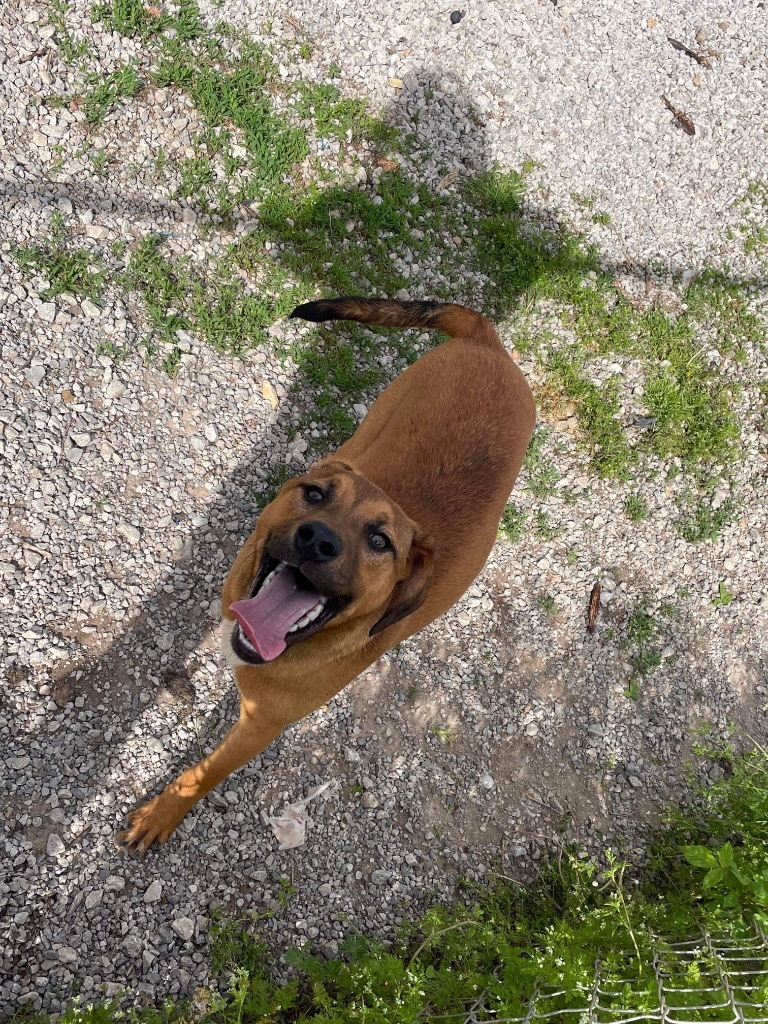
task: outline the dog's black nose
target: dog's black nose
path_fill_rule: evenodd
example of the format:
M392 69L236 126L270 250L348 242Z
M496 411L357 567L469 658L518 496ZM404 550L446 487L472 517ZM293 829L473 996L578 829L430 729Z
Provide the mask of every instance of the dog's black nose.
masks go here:
M315 521L303 524L297 529L294 539L294 547L297 553L304 559L319 562L329 561L335 558L341 553L342 543L338 535L322 522Z

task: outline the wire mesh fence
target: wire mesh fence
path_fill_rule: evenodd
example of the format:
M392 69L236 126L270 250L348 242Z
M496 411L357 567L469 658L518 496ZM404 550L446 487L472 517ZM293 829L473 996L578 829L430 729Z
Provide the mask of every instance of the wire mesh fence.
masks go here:
M431 1013L428 1007L420 1016L417 1024L532 1024L545 1021L555 1024L695 1024L702 1021L717 1024L768 1024L768 937L755 924L748 933L735 936L727 931L717 936L706 932L682 940L656 935L651 936L652 960L642 972L619 977L613 969L608 975L600 961L596 965L592 985L578 992L550 986L537 986L521 1016L497 1015L493 1008L493 997L485 991L463 1012L446 1014Z

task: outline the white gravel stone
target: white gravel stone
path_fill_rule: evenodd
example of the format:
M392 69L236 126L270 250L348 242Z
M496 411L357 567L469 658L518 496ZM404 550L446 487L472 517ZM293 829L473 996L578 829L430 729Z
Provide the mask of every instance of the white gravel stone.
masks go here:
M159 879L155 879L150 885L145 892L143 898L146 904L156 903L161 899L163 887L163 882Z
M60 836L52 832L48 837L46 845L46 851L49 857L58 858L65 852L65 846Z
M34 365L25 370L24 374L26 378L33 387L38 387L46 375L46 370L44 366L40 365Z
M132 524L124 522L119 522L115 528L115 532L126 539L132 545L138 545L141 540L141 532L137 527Z
M193 938L195 926L194 922L190 917L183 916L176 919L171 923L171 927L178 936L185 941L189 941Z

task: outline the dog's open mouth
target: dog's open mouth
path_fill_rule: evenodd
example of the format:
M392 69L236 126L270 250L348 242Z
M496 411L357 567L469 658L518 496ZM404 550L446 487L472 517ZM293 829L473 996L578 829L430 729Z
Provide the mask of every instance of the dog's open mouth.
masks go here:
M315 633L340 611L344 603L340 598L323 596L300 570L265 553L262 563L246 599L234 603L229 607L237 622L231 640L233 652L242 660L252 664L261 664L275 659L290 645Z

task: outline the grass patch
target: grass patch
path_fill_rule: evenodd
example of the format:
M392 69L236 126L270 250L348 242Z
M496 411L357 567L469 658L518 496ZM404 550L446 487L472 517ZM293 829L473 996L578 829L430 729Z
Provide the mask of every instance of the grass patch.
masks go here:
M535 430L527 449L524 462L524 467L526 472L525 485L532 495L541 501L555 494L560 475L554 463L554 458L546 451L550 437L549 432L541 427Z
M100 124L121 99L133 98L142 86L142 82L134 65L128 62L105 78L95 74L86 76L85 81L86 90L83 96L82 105L87 124L94 126Z
M314 131L319 137L335 139L339 141L370 141L381 147L395 143L398 137L397 131L386 123L368 114L366 102L351 98L343 98L340 89L333 84L302 82L296 86L298 100L295 109L299 117L310 120Z
M617 395L618 385L614 380L600 386L587 379L581 371L579 361L561 352L553 352L549 358L547 365L552 383L561 394L571 399L575 404L584 443L588 450L591 462L599 475L626 479L636 457L630 446L620 421L620 406Z
M204 26L196 2L184 0L173 13L162 13L138 0L109 0L94 8L94 15L113 31L142 38L155 65L150 78L156 86L186 92L203 122L192 154L173 167L160 150L153 163L158 175L175 177L175 197L193 205L205 230L256 214L254 229L225 253L204 277L177 261L169 270L141 268L149 253L135 257L125 281L145 297L154 334L169 340L178 329L196 331L222 351L237 353L266 341L266 328L299 295L306 298L316 288L325 292L393 295L426 287L434 297L478 302L458 293L484 278L484 307L498 318L511 317L519 349L533 356L546 371L545 392L576 411L581 439L594 469L603 477L640 478L658 472L658 463L681 469L700 490L699 480L726 471L738 449L739 432L733 410L737 387L723 361L739 361L760 339L761 320L751 311L745 289L725 274L706 271L680 292L685 303L673 311L653 305L641 310L601 264L599 250L567 226L541 214L527 198L529 163L519 173L491 169L461 180L452 192L438 191L410 178L381 147L409 144L368 112L365 102L344 96L335 82L281 82L273 54L225 25ZM339 327L337 347L319 335L296 350L302 386L317 389L315 419L333 440L345 436L356 425L351 406L368 398L390 376L378 367L368 376L358 356L368 357L363 334L353 335L361 350L349 352L352 336ZM95 124L122 98L136 94L140 84L135 67L127 65L93 87L85 99L86 119ZM311 182L296 180L299 164L306 171L311 137L340 144L338 167L316 161ZM556 471L551 465L530 471L528 486L542 502L555 493ZM623 388L624 374L606 375L606 361L618 359L644 378L642 396ZM410 334L395 343L398 365L420 353ZM152 290L151 277L165 275L186 281L181 291ZM606 222L591 198L574 194L573 201L597 223ZM560 328L543 335L530 312L544 309ZM366 142L366 176L352 176ZM337 363L325 373L318 370L317 352ZM682 524L680 530L693 537L698 528ZM550 533L539 509L539 532ZM639 400L643 410L625 407Z
M51 216L50 235L37 245L15 249L13 254L23 272L27 274L41 274L47 281L40 294L46 300L65 293L97 302L105 289L106 272L100 256L84 249L68 244L62 215L57 211Z
M276 271L274 277L260 293L249 293L241 282L227 277L221 270L209 278L191 267L188 261L170 256L165 250L163 237L147 236L132 253L122 280L123 288L142 295L150 323L150 343L157 341L177 347L179 331L192 331L200 334L205 341L218 351L238 356L255 345L268 343L267 328L277 319L286 315L300 299L293 290L282 288L282 276Z
M736 519L738 511L737 503L732 498L726 498L717 508L713 508L713 483L703 483L700 490L695 491L689 487L685 489L676 502L680 514L674 521L674 528L682 538L690 543L698 543L715 539L720 536L724 528Z
M69 3L64 0L49 0L47 7L48 21L55 30L54 41L58 54L65 63L72 64L80 61L90 53L91 49L90 44L85 40L76 40L71 32L67 23L67 17L70 7Z
M633 522L639 522L647 519L649 512L647 504L643 498L636 494L630 494L625 501L624 505L626 516Z
M512 543L516 542L522 538L525 532L526 516L514 503L510 502L506 505L499 526L499 536L503 536Z
M560 1021L566 1010L588 1011L598 961L602 993L615 1009L653 1017L659 1002L653 956L661 955L673 967L668 998L693 1020L704 986L719 986L705 943L674 962L669 943L705 932L740 937L751 933L753 917L765 928L768 921L768 758L761 748L740 756L726 748L710 752L711 766L722 765L723 781L697 791L693 803L674 815L652 843L648 865L641 874L634 873L607 848L600 864L566 847L540 866L540 879L533 886L517 886L499 878L490 885L465 888L463 899L451 907L436 906L392 943L377 942L356 931L348 933L331 960L315 953L310 943L283 954L294 975L288 982L276 982L266 966L275 959L260 939L258 915L236 921L219 917L212 929L211 970L219 986L196 992L196 1013L210 1024L245 1022L340 1024L407 1024L453 1013L461 1020L474 1005L483 1019L526 1016L534 1000L536 1014ZM768 981L757 958L738 963L746 1018L768 1001ZM115 1007L92 1005L70 1009L62 1019L68 1024L104 1024L120 1018ZM165 1007L164 1021L189 1020L183 1003ZM150 1008L133 1012L136 1024L157 1022L159 1012ZM283 882L277 907L265 915L283 914L291 898Z
M153 77L158 86L184 89L190 96L207 130L200 142L205 148L208 158L227 149L233 129L249 156L249 184L242 198L253 198L262 190L281 181L307 154L306 132L275 111L267 85L276 72L275 63L264 48L247 40L239 40L237 53L233 54L221 36L209 35L195 45L176 40L165 43L162 57Z
M105 2L95 4L91 10L94 21L101 22L107 29L129 37L139 36L144 39L172 30L174 38L183 41L199 38L204 29L200 19L199 7L196 0L179 0L175 15L161 13L157 13L157 9L141 0L108 0Z
M673 605L663 602L653 605L650 598L642 598L629 614L625 629L626 640L624 647L629 653L629 660L633 670L632 684L635 690L626 694L636 700L638 695L638 682L651 674L663 662L661 653L663 644L662 628L664 619L674 618L677 613Z
M275 190L266 198L258 211L261 230L250 236L234 258L251 262L267 240L279 242L281 263L303 279L343 294L393 294L411 284L410 276L400 256L406 247L417 257L425 257L436 246L443 248L443 236L447 232L448 212L443 200L431 194L426 186L414 184L400 169L383 174L375 194L342 184L323 188L313 185L298 193L290 189Z

